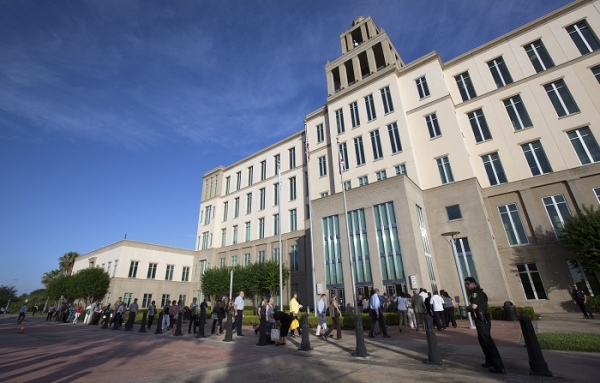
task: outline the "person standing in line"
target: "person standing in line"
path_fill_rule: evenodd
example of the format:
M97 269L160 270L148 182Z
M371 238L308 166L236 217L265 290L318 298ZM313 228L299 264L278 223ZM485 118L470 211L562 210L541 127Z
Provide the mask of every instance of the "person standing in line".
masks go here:
M51 304L48 309L48 313L47 316L46 321L50 321L53 315L55 310L55 306L52 304Z
M399 330L401 333L403 324L408 332L408 314L407 316L408 308L408 301L404 292L400 291L397 297L395 298L394 303L396 303L399 319Z
M318 324L315 335L320 338L320 331L322 327L325 335L328 329L327 326L326 316L327 312L326 299L326 294L321 294L320 298L317 303ZM327 338L324 334L320 339L326 340Z
M148 307L148 320L147 329L150 330L154 318L156 313L156 306L155 301L152 301L150 305Z
M325 334L326 337L333 337L331 333L335 327L336 330L336 340L342 339L341 328L341 322L342 314L337 301L336 295L332 294L331 302L328 309L333 322L332 327L327 330Z
M444 330L446 327L445 323L444 310L444 301L437 291L434 291L433 295L430 300L431 309L433 313L433 317L438 331Z
M122 322L122 318L125 312L126 306L124 303L121 303L119 307L116 309L114 318L113 319L113 330L118 329L121 327Z
M89 324L96 326L99 324L99 321L103 311L103 307L102 303L98 302L93 311L91 320L89 320Z
M369 299L368 301L367 297L363 297L362 302L362 312L364 313L368 313L369 311Z
M469 305L466 309L474 314L476 328L479 342L485 357L485 362L481 367L488 368L490 372L504 374L506 373L503 362L496 346L490 334L491 326L490 316L488 312L488 297L478 285L475 279L471 277L467 277L464 281L466 287L469 291Z
M578 305L584 316L583 319L595 319L591 311L587 305L587 297L584 291L579 289L578 285L574 283L572 291L572 295L574 302Z
M94 301L93 304L94 307L92 307L92 304L88 305L85 310L86 312L83 322L84 325L88 325L91 319L95 306L96 306Z
M276 323L276 321L274 318L275 309L274 308L274 298L269 298L268 304L266 308L266 320L267 318L266 327L267 325L266 332L270 340L270 343L275 343L275 340L271 338L271 329L273 329Z
M175 325L177 320L177 316L179 311L179 307L176 300L173 300L171 305L169 308L169 316L170 324L169 328L172 329Z
M211 332L211 334L214 334L216 330L216 335L220 335L222 331L222 322L223 318L222 313L224 312L223 308L225 296L216 301L213 307L211 317L213 317L213 322ZM216 314L216 318L213 314Z
M232 328L232 331L237 328L237 336L245 336L242 334L243 314L245 304L244 297L244 292L240 291L238 296L235 298L234 303L235 313L236 315L234 324Z
M74 319L72 323L77 323L79 317L83 310L83 309L81 305L82 304L78 304L76 308L75 315Z
M297 292L293 291L292 293L292 297L289 304L290 306L290 314L292 315L293 319L299 320L298 316L299 312L299 311L303 306L298 302L297 297ZM294 334L295 330L291 328L290 334L291 332L291 336L295 338L297 336ZM302 332L299 326L298 328L298 335L302 336Z
M289 314L282 311L275 311L273 314L273 318L275 321L279 321L281 325L280 330L280 337L278 341L275 345L278 346L286 344L286 339L293 317Z
M188 333L192 333L191 332L193 326L193 332L195 335L197 327L198 311L197 299L195 296L190 307L191 312L189 325L188 329Z
M257 336L260 331L262 325L263 327L263 321L267 322L266 321L266 302L265 298L262 298L259 305L257 309L257 313L259 324L254 328L255 336L256 334Z
M205 319L205 322L200 324L200 326L204 326L206 323L206 313L208 306L207 302L205 297L199 306L200 308L200 313L201 317L203 315Z
M130 304L129 309L129 313L128 320L126 325L126 329L131 330L133 329L134 323L138 310L139 306L137 302L138 300L139 299L135 298L133 303Z
M381 299L379 295L379 289L375 289L373 295L371 296L370 303L371 329L369 335L371 338L375 337L374 333L375 329L375 323L378 323L384 338L390 338L387 332L384 319L384 315L382 307Z
M111 322L112 308L110 303L109 302L105 309L104 307L103 313L103 317L102 326L106 325L105 324L105 323L109 323Z
M162 326L162 331L166 331L171 328L170 327L170 317L169 312L170 314L170 301L166 299L166 302L163 308L163 320L162 324L156 324Z
M113 308L115 312L115 314L113 317L113 326L114 328L114 323L117 316L116 315L116 314L118 310L121 306L123 304L122 297L119 297L117 301L114 303ZM120 327L120 323L118 326ZM119 318L120 320L120 315Z
M426 309L424 303L424 299L422 295L416 289L413 291L412 304L415 317L415 324L417 333L422 325L423 330L425 330L425 319Z
M450 321L455 329L457 326L454 313L454 304L452 299L449 295L445 290L442 290L441 293L442 298L444 302L443 308L444 307L445 325L446 327L450 326Z

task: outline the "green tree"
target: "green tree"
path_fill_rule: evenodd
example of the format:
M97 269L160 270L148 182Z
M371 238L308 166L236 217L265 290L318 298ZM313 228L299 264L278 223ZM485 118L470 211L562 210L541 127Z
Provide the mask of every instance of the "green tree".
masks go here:
M16 296L17 291L15 287L13 286L7 286L4 285L0 286L0 306L2 307L6 307L9 301L13 302L17 300L17 294Z
M261 295L267 297L271 297L279 294L279 263L272 260L257 264L255 271L256 275L255 277L258 282L258 287L259 291L257 295ZM284 265L282 265L282 274L283 286L285 286L289 276L289 269Z
M47 288L49 284L49 283L59 276L63 274L63 272L59 269L55 269L48 272L44 273L41 279L41 283Z
M200 279L201 284L202 288L202 292L207 296L213 297L218 296L229 295L230 271L229 267L220 268L219 266L214 268L210 268L205 270Z
M77 298L74 289L73 282L73 277L69 275L61 275L51 281L48 286L46 290L49 298L53 300L59 300L62 296L66 301L71 300Z
M83 299L86 305L94 301L101 300L106 294L109 288L110 282L110 276L103 268L85 268L70 276L71 280L70 282L72 289L73 297Z
M76 252L68 252L63 255L63 256L59 258L59 267L61 271L67 275L71 275L74 265L76 259L80 255Z
M582 211L578 214L567 218L562 231L564 235L560 241L563 247L575 253L577 257L582 263L584 267L596 271L600 270L600 209L592 206L588 207L582 205Z

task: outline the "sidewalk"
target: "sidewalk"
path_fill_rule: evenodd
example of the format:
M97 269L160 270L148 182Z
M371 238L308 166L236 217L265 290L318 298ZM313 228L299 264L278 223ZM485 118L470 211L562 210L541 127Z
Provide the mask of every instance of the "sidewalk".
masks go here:
M475 330L468 330L466 321L459 322L459 328L436 332L438 345L444 364L440 366L426 364L428 349L425 332L399 332L397 327L388 328L391 338L368 338L365 331L365 342L369 357L357 358L352 356L356 346L354 331L343 331L343 339L323 341L310 334L311 351L298 351L302 338L288 338L286 346L256 346L258 339L249 326L244 328L245 337L233 336L233 342L223 342L223 337L211 336L208 330L206 338L198 339L187 333L187 326L182 337L173 336L173 331L158 335L153 332L139 333L139 324L130 332L109 330L80 324L47 323L40 317L27 316L25 323L25 335L17 334L18 326L13 322L0 321L0 380L12 382L89 382L101 380L116 382L224 382L234 380L248 382L282 381L286 383L311 381L320 382L396 382L400 381L455 382L475 379L480 382L537 382L550 379L530 376L527 353L522 342L519 322L493 321L492 333L506 365L507 375L495 375L480 367L484 357L478 344ZM554 375L553 382L577 382L590 380L597 374L600 363L600 354L551 351L543 351L545 359ZM538 332L598 332L600 321L583 320L572 314L551 314L533 323Z

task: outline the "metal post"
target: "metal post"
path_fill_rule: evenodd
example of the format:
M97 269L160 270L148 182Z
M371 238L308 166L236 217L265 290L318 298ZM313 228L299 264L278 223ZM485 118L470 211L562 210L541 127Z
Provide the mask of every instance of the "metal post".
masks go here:
M145 311L144 310L142 318L141 325L139 332L146 332L147 322L147 312Z
M278 184L278 222L279 244L279 279L280 301L280 305L279 309L283 312L283 301L282 266L283 262L282 257L283 252L282 249L282 242L281 223L282 219L281 214L282 190L282 183L280 165L279 161L277 162Z
M177 317L176 330L174 334L174 336L181 336L183 335L182 331L182 327L183 313L181 312L179 312Z
M519 320L528 353L530 369L530 374L549 377L553 376L551 371L550 371L542 353L537 337L532 325L531 320L527 317L522 316Z
M299 350L305 351L309 351L312 350L311 345L310 347L309 333L308 314L304 314L301 318L300 323L301 323L302 333L302 341Z
M426 314L425 323L425 328L428 346L428 361L427 363L431 364L442 365L443 363L438 347L436 335L434 330L433 319L431 316Z
M206 311L202 309L199 318L199 324L198 333L196 337L197 338L201 338L205 337L205 329L206 315Z
M163 311L161 308L161 310L158 317L158 322L156 327L155 334L162 334L162 329L163 315Z
M306 179L309 197L308 199L309 203L309 218L310 232L311 258L312 280L313 304L315 315L316 318L319 314L316 311L317 303L316 278L315 272L314 249L314 238L312 228L313 228L312 213L312 204L310 196L309 180L310 178L310 167L308 166L310 153L309 155L308 135L306 123L305 124L305 153L307 169L307 179Z

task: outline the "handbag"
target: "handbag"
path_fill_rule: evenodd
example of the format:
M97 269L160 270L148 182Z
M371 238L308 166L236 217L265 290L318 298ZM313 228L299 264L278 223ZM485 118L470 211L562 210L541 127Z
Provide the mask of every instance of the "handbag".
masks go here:
M271 329L271 339L279 339L280 337L280 329L276 328L272 328L274 329Z
M218 320L218 316L216 312L212 312L211 316L210 318L214 320Z
M297 329L300 325L299 326L299 322L296 318L292 320L290 327L291 330L293 330Z

